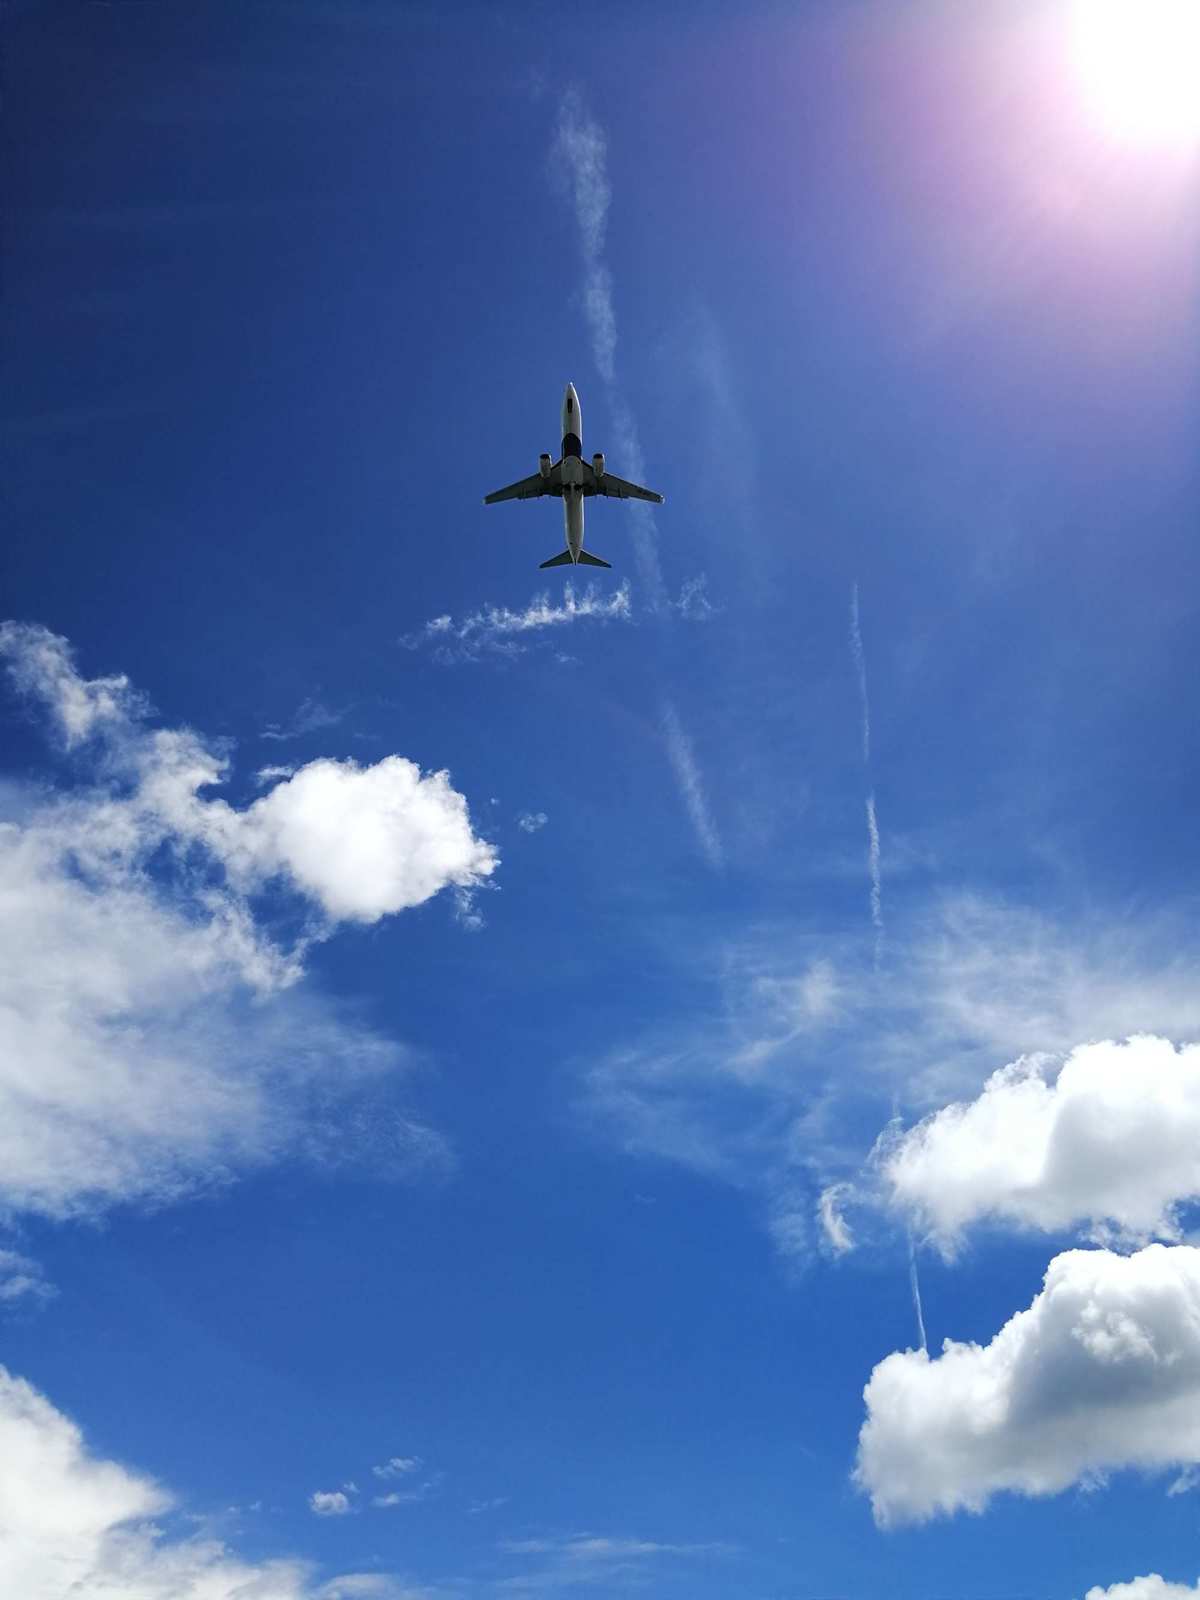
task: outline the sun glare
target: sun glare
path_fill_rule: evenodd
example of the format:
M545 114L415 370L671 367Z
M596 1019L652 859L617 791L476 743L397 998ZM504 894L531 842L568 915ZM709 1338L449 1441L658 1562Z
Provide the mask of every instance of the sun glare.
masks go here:
M1146 142L1200 140L1200 0L1075 0L1073 22L1074 52L1086 94L1095 113L1112 134L1131 141Z

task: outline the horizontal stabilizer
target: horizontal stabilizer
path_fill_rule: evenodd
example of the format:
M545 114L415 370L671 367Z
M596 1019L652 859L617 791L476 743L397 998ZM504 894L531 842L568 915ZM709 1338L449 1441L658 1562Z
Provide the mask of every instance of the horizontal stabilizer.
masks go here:
M559 554L540 564L540 568L545 568L568 564L572 564L572 557L569 549L565 549Z
M612 569L610 563L586 551L581 549L578 558L578 563L585 565Z

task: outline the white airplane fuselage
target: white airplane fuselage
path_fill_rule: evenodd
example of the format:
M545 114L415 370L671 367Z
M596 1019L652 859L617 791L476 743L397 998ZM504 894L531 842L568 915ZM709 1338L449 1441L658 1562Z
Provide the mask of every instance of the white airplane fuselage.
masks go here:
M584 474L582 456L582 423L578 396L573 384L568 383L563 400L562 417L561 475L565 540L573 562L578 563L584 539Z
M561 413L562 430L561 458L555 463L547 452L540 455L537 473L484 496L487 505L505 501L560 497L563 503L565 549L539 565L543 568L582 564L592 567L609 568L612 564L584 548L584 499L590 496L663 504L662 494L609 472L603 452L596 452L589 461L583 459L581 410L575 385L567 383Z

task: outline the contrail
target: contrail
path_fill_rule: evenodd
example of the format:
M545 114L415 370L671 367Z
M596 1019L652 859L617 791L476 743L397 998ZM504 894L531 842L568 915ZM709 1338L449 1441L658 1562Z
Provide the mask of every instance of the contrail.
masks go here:
M615 357L617 336L612 277L604 258L605 235L612 191L607 172L607 147L603 127L591 116L578 89L570 88L561 96L552 158L554 173L566 175L577 222L584 273L583 309L590 333L594 363L605 384L614 421L614 446L626 472L640 480L645 470L634 419L616 381ZM663 611L667 605L657 548L656 522L648 504L635 502L630 508L635 554L651 611Z
M868 836L868 863L870 882L870 903L871 921L876 933L875 950L875 960L878 965L884 929L882 909L882 889L880 839L875 807L875 797L873 789L866 799L866 813Z
M858 585L856 580L852 587L850 621L850 644L857 675L862 716L862 745L864 766L870 766L870 716L865 661L860 622Z
M718 869L722 864L723 854L720 838L708 808L699 771L694 756L690 740L681 725L674 707L670 702L664 701L662 717L668 754L690 819L701 847L711 866Z
M885 928L882 905L881 849L874 788L872 784L865 802L868 842L869 899L871 922L875 931L874 954L875 966L879 965ZM870 711L865 656L861 630L858 583L854 581L851 592L849 641L858 683L861 711L863 764L869 782L871 772Z
M606 388L612 420L614 453L636 481L645 477L645 466L635 419L617 381L615 361L617 333L612 276L604 257L606 228L613 193L607 170L607 144L604 130L589 111L579 90L572 87L560 99L552 157L555 173L565 176L574 207L583 268L583 310L591 338L593 360ZM699 844L710 865L719 869L723 860L722 843L709 810L693 748L673 705L664 701L662 718L668 756ZM635 555L650 611L669 615L670 607L658 557L656 521L650 505L634 501L627 513L632 531Z
M928 1348L911 1219L905 1225L908 1255L910 1289L920 1343L921 1350L927 1354ZM898 1094L893 1091L892 1104L892 1114L889 1126L889 1133L895 1137L899 1137L902 1125L900 1116Z
M928 1349L914 1245L911 1228L909 1227L908 1234L909 1274L912 1297L922 1351L927 1353Z

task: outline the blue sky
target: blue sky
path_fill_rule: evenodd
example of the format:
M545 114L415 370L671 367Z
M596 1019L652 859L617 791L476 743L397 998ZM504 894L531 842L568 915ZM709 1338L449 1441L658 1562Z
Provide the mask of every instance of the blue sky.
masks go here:
M5 465L0 802L0 1359L0 1577L14 1596L120 1593L124 1600L444 1600L527 1593L801 1600L1176 1600L1195 1595L1200 1438L1200 1030L1195 870L1200 260L1196 131L1131 126L1080 69L1087 29L1067 0L591 8L64 1L8 7ZM536 568L563 540L558 505L481 503L557 447L565 382L580 390L586 449L667 495L662 509L592 502L587 543L614 566L580 580Z

